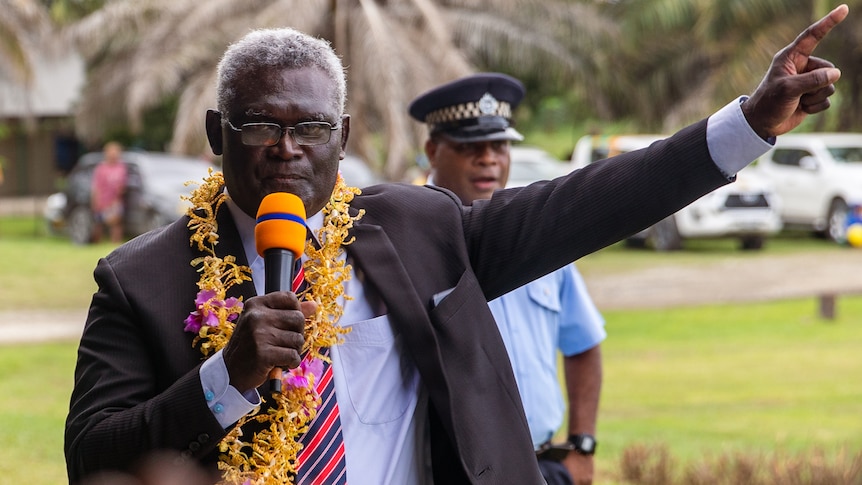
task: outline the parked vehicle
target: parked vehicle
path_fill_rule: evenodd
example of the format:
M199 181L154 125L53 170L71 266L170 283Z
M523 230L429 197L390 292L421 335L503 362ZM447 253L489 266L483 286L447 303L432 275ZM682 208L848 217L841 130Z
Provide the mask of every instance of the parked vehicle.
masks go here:
M774 148L760 158L755 166L758 172L771 181L782 201L781 216L785 226L808 229L841 244L846 241L846 231L849 208L854 205L862 204L862 133L809 133L805 134L788 134L778 137Z
M739 239L741 248L747 250L762 249L766 239L783 229L779 212L780 200L768 181L749 167L739 172L735 182L724 186L700 198L671 216L627 239L627 245L637 247L648 246L660 251L679 250L686 239L727 238ZM614 136L583 136L577 143L572 155L571 164L574 169L582 168L594 162L622 153L646 147L665 136L661 135L618 135Z
M185 185L189 181L200 182L208 173L208 168L218 168L204 160L163 153L136 151L123 152L122 157L128 168L128 181L125 197L124 232L127 237L133 237L171 222L184 213L189 204L179 197L189 195L193 188ZM46 220L54 227L62 226L72 241L78 244L87 244L92 240L95 221L90 206L90 187L94 169L102 157L102 152L92 152L82 156L67 177L63 196L52 196L51 212L46 210Z
M542 149L537 147L522 145L510 146L510 168L508 181L506 187L517 187L524 186L539 180L549 180L567 174L572 170L570 165L554 157Z

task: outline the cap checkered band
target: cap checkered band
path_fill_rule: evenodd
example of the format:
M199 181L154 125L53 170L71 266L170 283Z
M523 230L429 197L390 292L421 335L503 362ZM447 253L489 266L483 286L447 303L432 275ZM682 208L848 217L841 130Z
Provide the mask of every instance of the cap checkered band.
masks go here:
M500 116L509 119L512 112L510 104L504 101L499 101L493 97L490 93L485 93L478 101L459 104L447 107L428 113L425 118L425 122L429 124L435 124L446 123L468 119L477 118L481 116Z

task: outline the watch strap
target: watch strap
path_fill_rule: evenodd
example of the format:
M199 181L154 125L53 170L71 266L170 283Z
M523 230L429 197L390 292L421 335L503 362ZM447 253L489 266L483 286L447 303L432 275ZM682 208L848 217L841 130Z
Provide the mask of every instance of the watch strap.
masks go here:
M597 446L597 442L594 436L590 434L583 433L581 434L573 434L569 436L568 440L572 445L575 451L583 455L594 455Z

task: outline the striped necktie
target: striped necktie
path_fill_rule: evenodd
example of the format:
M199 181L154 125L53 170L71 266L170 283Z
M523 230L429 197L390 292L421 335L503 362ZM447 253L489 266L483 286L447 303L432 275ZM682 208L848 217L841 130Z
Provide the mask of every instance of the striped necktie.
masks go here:
M297 259L295 263L294 273L294 277L291 283L291 291L298 295L307 288L307 283L304 278L304 270L301 259Z
M308 430L298 441L304 446L297 456L297 485L343 485L347 483L346 463L343 440L331 364L324 360L322 374L316 384L316 388L321 397L321 404ZM298 294L307 287L302 267L300 263L292 284L292 290ZM329 357L329 347L321 350L325 356Z
M315 417L309 429L299 440L303 447L297 458L298 468L296 485L343 485L347 483L346 462L337 400L335 394L334 382L330 363L324 361L322 375L316 386L322 401ZM323 354L328 356L329 349L325 348Z

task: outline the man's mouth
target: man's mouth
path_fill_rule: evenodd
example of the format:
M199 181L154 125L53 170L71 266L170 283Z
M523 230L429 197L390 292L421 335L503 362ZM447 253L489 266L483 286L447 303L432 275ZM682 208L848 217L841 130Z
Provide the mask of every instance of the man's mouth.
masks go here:
M261 180L267 181L273 183L294 183L297 181L303 180L304 178L301 174L293 173L287 173L285 172L281 173L277 172L275 173L270 173L263 176Z
M262 186L267 188L270 192L293 192L297 189L299 185L304 179L298 175L290 174L271 174L262 178L261 182Z
M494 189L498 187L498 179L494 177L474 177L472 180L472 184L477 188L481 190L490 190Z

